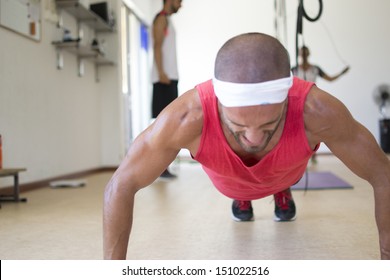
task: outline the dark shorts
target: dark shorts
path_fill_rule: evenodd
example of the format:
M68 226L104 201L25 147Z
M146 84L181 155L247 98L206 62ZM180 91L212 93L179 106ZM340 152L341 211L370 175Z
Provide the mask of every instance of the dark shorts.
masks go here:
M161 111L175 99L178 97L178 82L177 80L173 80L169 85L160 83L154 83L153 86L153 90L152 111L152 118L156 118Z

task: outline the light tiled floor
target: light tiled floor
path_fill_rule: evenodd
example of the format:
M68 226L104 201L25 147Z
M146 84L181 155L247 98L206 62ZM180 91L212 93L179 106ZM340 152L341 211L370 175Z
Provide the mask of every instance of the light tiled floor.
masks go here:
M318 157L318 165L308 167L313 170L331 171L354 186L354 189L310 191L293 191L297 209L297 220L289 223L277 223L272 220L274 204L272 196L253 202L256 221L247 223L236 223L231 218L231 200L218 193L198 164L184 161L174 167L179 176L175 181L167 183L157 181L137 194L133 227L128 252L128 259L270 259L274 260L287 259L303 260L308 259L379 259L379 254L377 230L374 218L374 205L371 185L352 174L336 157L328 155ZM46 188L21 194L29 199L27 203L3 203L0 212L0 259L38 259L42 260L57 259L102 259L102 198L104 188L112 173L102 173L85 178L88 185L82 188L56 189Z

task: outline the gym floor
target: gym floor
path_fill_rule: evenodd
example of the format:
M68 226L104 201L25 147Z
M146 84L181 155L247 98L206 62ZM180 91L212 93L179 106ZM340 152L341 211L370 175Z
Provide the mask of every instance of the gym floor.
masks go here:
M374 207L373 192L371 186L348 170L338 159L331 155L319 155L317 165L308 165L310 170L331 171L352 185L353 189L302 191L292 191L297 207L297 219L293 222L278 223L273 221L273 212L274 204L272 196L253 202L255 221L242 223L234 222L231 218L231 200L218 193L198 164L185 159L173 166L173 170L178 173L178 178L171 182L157 181L137 194L136 199L133 229L128 250L128 259L148 260L153 259L192 259L223 260L232 259L305 260L309 259L326 260L362 260L379 259L378 235L374 217ZM86 187L54 189L48 187L33 191L22 193L22 197L28 198L28 203L3 203L0 212L0 259L30 260L63 260L102 259L102 209L104 188L112 174L108 172L92 175L82 179L88 180Z

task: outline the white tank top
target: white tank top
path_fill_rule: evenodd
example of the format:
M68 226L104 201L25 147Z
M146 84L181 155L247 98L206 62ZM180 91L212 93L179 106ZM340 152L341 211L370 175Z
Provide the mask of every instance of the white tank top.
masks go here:
M162 52L163 68L167 76L172 80L178 80L177 54L176 53L176 36L174 27L171 21L169 16L167 16L168 25L167 26L166 32L162 46ZM155 61L153 58L152 78L152 82L155 83L159 81L159 77Z

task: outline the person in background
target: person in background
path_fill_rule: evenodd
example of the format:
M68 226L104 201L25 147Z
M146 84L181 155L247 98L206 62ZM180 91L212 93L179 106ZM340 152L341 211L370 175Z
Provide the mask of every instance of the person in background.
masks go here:
M178 97L178 72L176 46L176 37L175 30L170 18L171 15L177 13L181 7L182 0L163 0L163 8L155 17L153 23L153 47L154 55L152 73L153 90L152 103L152 118L157 118L157 117L165 107ZM171 179L176 177L175 175L169 172L168 167L160 176L160 178Z
M345 67L338 75L331 76L324 72L318 65L314 65L310 63L308 59L310 55L310 51L307 46L303 46L299 51L299 55L301 59L301 64L292 68L293 75L298 77L304 80L312 82L316 82L318 76L327 81L333 81L337 79L349 71L349 66Z
M292 68L293 75L298 77L304 80L315 83L318 76L325 80L331 82L337 79L349 71L349 66L345 67L338 75L331 76L324 72L318 65L314 65L310 63L308 59L310 55L310 51L307 46L303 46L299 51L299 55L301 59L301 64ZM317 163L316 153L314 153L311 159L312 163Z

